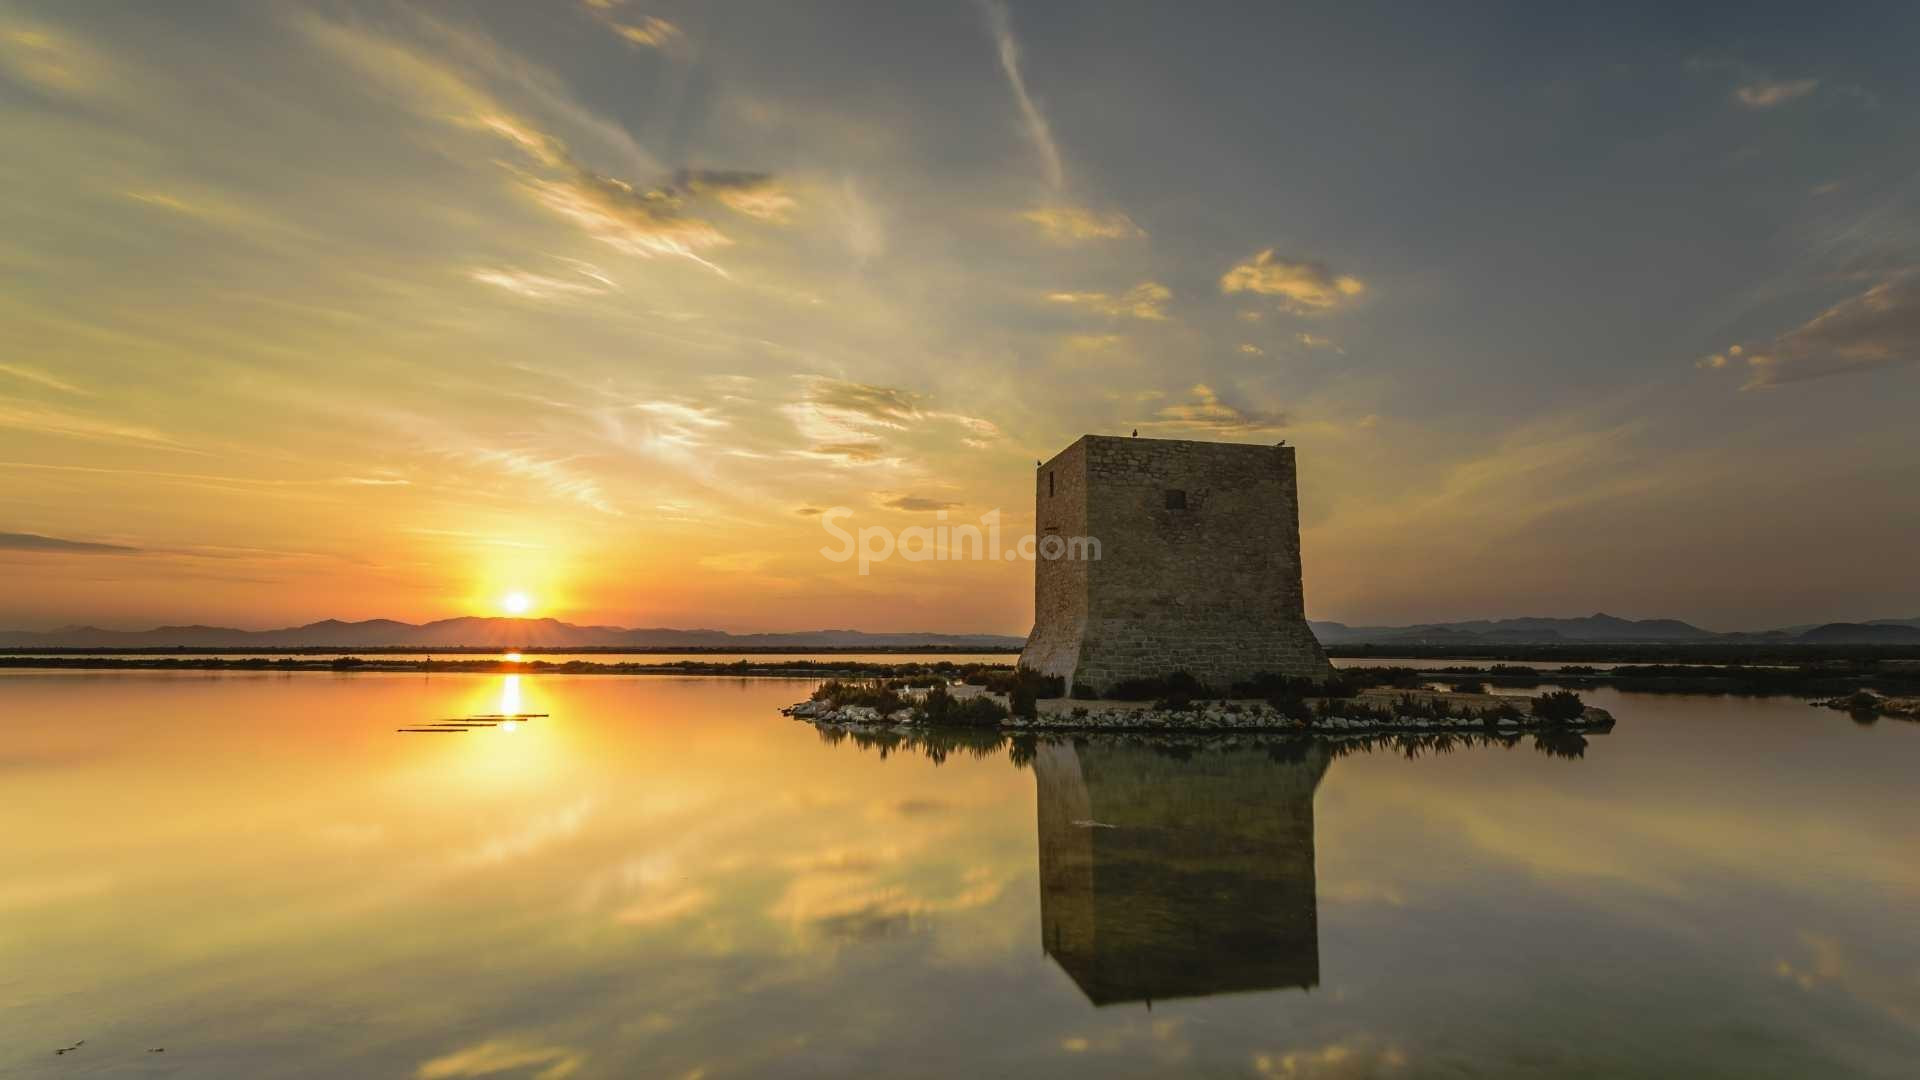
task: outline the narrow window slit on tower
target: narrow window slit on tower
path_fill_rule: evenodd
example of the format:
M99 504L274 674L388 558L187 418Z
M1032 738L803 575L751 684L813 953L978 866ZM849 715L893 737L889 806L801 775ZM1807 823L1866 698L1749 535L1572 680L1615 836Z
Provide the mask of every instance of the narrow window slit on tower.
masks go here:
M1050 498L1054 495L1055 485L1055 473L1049 470L1048 477L1048 494Z
M1165 493L1165 508L1169 510L1185 510L1187 506L1185 490L1167 489Z

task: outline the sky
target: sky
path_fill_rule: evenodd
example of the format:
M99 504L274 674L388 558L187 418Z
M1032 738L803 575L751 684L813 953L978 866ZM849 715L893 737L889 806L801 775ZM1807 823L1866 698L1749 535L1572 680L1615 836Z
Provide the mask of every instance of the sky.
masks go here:
M833 561L833 533L998 520L1010 537L1032 529L1032 466L1088 432L1296 445L1308 615L1358 624L1586 613L1683 618L1718 630L1920 615L1920 138L1919 8L1829 7L1268 6L954 2L809 5L588 0L464 3L0 4L0 626L286 625L319 619L500 614L514 593L536 614L583 623L777 630L831 627L1024 634L1032 619L1029 561Z

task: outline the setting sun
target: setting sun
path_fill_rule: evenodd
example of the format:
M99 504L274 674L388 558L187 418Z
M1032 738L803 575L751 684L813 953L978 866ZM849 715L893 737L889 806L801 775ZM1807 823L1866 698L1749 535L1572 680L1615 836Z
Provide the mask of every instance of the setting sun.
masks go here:
M532 608L532 599L528 594L522 591L516 591L506 594L501 601L501 606L503 610L512 615L526 615Z

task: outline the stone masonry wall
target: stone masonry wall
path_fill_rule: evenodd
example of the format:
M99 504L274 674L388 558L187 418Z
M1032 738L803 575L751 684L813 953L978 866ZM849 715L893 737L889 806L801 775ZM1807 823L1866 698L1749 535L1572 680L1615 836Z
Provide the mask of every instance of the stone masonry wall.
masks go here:
M1286 447L1087 435L1041 470L1038 522L1043 539L1050 524L1069 535L1089 535L1100 541L1100 559L1036 561L1036 624L1021 664L1105 691L1120 681L1186 670L1216 690L1266 672L1324 678L1332 670L1304 618L1294 450ZM1074 512L1059 464L1070 458L1079 477L1081 509ZM1053 496L1045 497L1048 469L1055 470Z
M1070 678L1077 667L1086 624L1088 564L1085 560L1037 560L1035 583L1035 627L1021 656L1021 665L1044 674ZM1087 535L1086 444L1083 439L1065 449L1036 471L1036 542L1048 536L1070 537Z

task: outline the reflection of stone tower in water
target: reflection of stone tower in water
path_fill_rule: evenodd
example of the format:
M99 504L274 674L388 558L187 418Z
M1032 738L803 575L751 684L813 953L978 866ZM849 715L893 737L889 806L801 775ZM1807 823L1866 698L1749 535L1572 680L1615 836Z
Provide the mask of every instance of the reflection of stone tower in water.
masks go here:
M1300 744L1298 760L1278 760L1263 749L1196 753L1182 760L1143 746L1053 743L1039 746L1034 763L1037 785L1043 947L1095 1005L1260 990L1315 987L1319 981L1313 797L1329 759L1318 743Z

